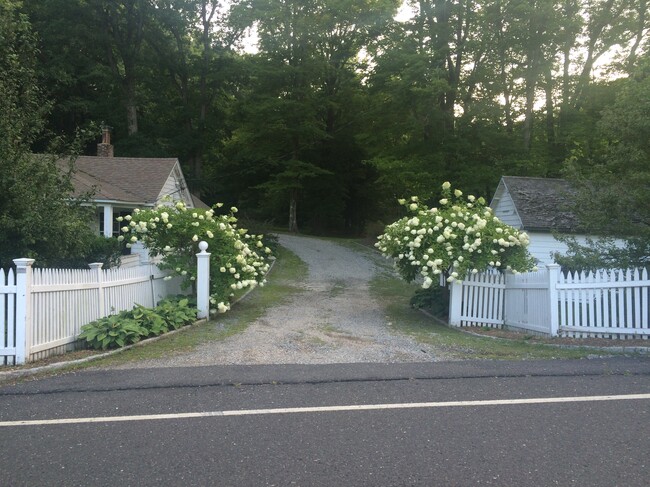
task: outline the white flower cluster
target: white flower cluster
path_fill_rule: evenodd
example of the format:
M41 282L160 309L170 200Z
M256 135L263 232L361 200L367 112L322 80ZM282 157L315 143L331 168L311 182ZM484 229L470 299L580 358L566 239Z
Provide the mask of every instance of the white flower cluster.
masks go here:
M188 209L183 202L170 203L165 201L162 205L150 210L134 211L133 215L118 219L129 223L122 228L123 235L119 240L127 240L127 246L141 240L153 255L162 255L163 265L190 282L196 279L195 255L198 251L198 242L204 240L208 243L212 261L211 272L211 303L220 314L229 310L228 299L234 291L264 285L264 277L270 266L267 261L271 255L271 250L263 245L263 235L249 235L245 229L236 228L237 219L232 215L238 210L233 207L229 215L216 215L214 211L224 205L216 204L214 209Z
M440 274L449 282L464 278L468 273L476 273L491 267L500 269L527 270L532 267L532 260L526 250L529 240L527 235L501 222L485 204L484 199L470 195L464 200L462 192L457 189L452 192L450 182L442 184L442 196L439 208L430 208L420 203L417 197L412 197L410 201L399 200L400 204L407 207L413 216L403 218L386 227L385 232L375 245L386 257L394 259L399 273L408 281L419 279L425 289L430 287L436 278L440 279Z

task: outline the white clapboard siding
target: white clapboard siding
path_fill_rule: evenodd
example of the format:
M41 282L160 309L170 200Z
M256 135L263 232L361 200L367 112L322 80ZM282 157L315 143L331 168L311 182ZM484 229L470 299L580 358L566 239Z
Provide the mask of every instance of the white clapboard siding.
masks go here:
M505 186L505 185L502 179L495 193L495 196L491 204L494 210L494 214L503 222L520 230L523 226L521 218L517 212L517 209L510 193Z
M16 353L15 334L15 315L16 293L17 288L15 274L13 268L6 271L0 268L0 364L5 365L15 365L14 357Z

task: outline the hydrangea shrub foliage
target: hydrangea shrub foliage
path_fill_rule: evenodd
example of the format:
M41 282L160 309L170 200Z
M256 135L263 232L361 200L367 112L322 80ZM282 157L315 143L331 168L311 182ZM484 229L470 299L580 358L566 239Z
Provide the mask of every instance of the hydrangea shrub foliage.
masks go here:
M406 207L409 215L387 226L375 245L386 257L394 259L396 267L402 278L410 282L420 277L423 288L427 289L441 276L447 282L464 279L469 273L477 273L491 268L503 271L523 272L534 269L534 260L527 251L528 235L500 221L486 204L485 200L470 195L465 198L460 190L452 190L450 182L442 184L442 197L439 201L440 207L429 208L414 197L409 200L399 200L400 204Z
M198 244L201 240L209 244L208 250L211 254L210 279L211 306L222 313L230 309L229 301L235 291L264 284L264 277L268 270L271 250L262 243L263 235L249 235L245 229L237 228L237 220L234 214L238 211L234 206L228 214L217 215L215 209L221 208L223 204L217 204L214 209L204 209L188 208L183 202L165 203L152 209L134 211L133 215L118 218L122 225L120 238L129 247L139 240L146 246L152 256L161 256L162 260L160 267L183 277L185 287L193 286L197 274L196 255L199 251Z

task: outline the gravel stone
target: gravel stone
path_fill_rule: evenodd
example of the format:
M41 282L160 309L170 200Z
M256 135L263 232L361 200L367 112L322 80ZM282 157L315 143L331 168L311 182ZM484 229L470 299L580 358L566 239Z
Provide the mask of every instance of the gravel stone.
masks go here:
M398 334L391 328L379 302L372 297L369 291L369 283L378 271L386 268L386 262L381 256L359 246L358 250L326 240L309 237L280 235L279 243L298 255L308 266L309 272L306 281L298 284L304 291L295 295L288 301L268 309L266 313L244 331L223 341L206 343L190 351L165 358L122 365L123 368L146 367L168 367L210 365L372 363L427 362L435 360L433 348L416 342L406 335ZM239 305L246 306L245 300Z

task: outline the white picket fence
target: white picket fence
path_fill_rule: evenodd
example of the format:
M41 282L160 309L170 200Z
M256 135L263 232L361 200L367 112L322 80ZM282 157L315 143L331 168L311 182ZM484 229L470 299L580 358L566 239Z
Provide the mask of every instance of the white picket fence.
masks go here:
M103 269L101 264L91 264L89 270L53 269L32 269L33 259L15 259L16 270L0 271L0 364L18 364L43 358L73 349L82 326L99 318L125 310L132 309L135 303L148 307L154 307L158 301L168 296L181 293L180 278L163 279L168 275L151 262L136 267Z
M495 272L490 273L470 274L465 281L458 281L451 285L450 308L450 324L457 326L499 326L503 324L503 310L505 287L505 275Z
M453 326L479 326L515 328L552 336L624 338L650 338L650 281L647 270L604 270L563 275L558 265L550 265L536 272L513 275L478 274L469 276L465 281L453 283L451 287L449 323Z
M545 335L558 336L558 321L554 320L555 314L550 296L559 273L559 266L548 269L543 269L536 272L517 274L505 274L505 280L504 311L503 322L509 328L526 330Z

